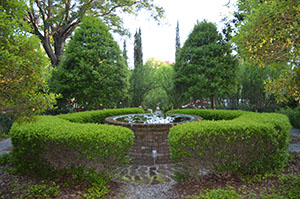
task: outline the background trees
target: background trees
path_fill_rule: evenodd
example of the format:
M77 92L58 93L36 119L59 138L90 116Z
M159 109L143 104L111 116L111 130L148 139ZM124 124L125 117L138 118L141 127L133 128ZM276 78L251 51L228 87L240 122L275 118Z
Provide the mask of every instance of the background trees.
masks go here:
M273 69L272 65L262 68L245 61L241 61L239 68L239 89L237 95L237 100L242 100L241 104L236 106L235 108L251 111L268 112L273 111L279 108L279 104L276 103L275 96L267 92L265 88L265 82L271 79L275 79L279 77L282 71L283 71L287 68L285 65L281 66L276 66L277 70Z
M295 100L300 100L300 69L299 65L300 47L300 38L299 34L300 30L300 21L299 2L295 0L289 0L285 1L277 0L270 1L248 0L239 1L239 12L244 16L244 20L239 24L237 34L234 39L234 42L238 45L239 53L248 61L261 67L265 67L271 64L280 66L284 64L290 66L279 78L268 81L267 86L269 92L275 94L279 101L285 101L290 99L291 97Z
M134 40L134 68L131 74L130 81L130 96L131 106L136 107L140 106L143 104L144 100L146 94L153 89L153 85L154 81L153 77L154 75L154 69L148 64L143 64L142 40L141 35L141 29L140 29L135 33Z
M130 96L131 106L136 107L143 105L144 100L147 93L151 91L154 87L154 68L151 67L151 65L145 64L146 65L141 65L133 70L130 79Z
M0 47L1 45L0 55L0 111L4 112L8 111L13 114L13 117L20 120L25 119L30 119L32 115L40 113L51 107L54 102L54 95L47 93L48 89L46 83L49 72L49 64L48 60L42 52L40 48L38 39L34 36L27 35L26 32L31 28L22 20L26 10L26 6L24 2L15 0L17 1L0 1L0 25L1 29L0 34Z
M181 46L180 47L180 42L179 27L179 21L177 21L176 31L175 46L175 61L177 57Z
M102 106L106 108L117 106L125 96L127 92L128 82L128 70L118 45L113 39L107 26L99 19L95 17L90 16L83 18L82 23L79 28L75 31L75 35L71 39L67 47L64 58L61 65L54 71L52 84L55 91L62 94L64 103L68 103L73 98L75 98L77 104L92 109L98 109Z
M63 52L66 39L70 37L75 28L80 24L83 17L87 14L99 17L110 27L122 34L126 34L126 30L123 27L122 20L118 15L118 13L124 13L135 14L143 8L151 12L151 15L157 20L162 17L164 12L162 8L154 4L152 0L142 0L138 1L134 0L79 0L50 0L46 1L38 0L33 1L31 0L28 3L30 8L25 18L31 25L33 29L32 32L38 36L47 54L51 60L51 63L55 66L59 64Z
M231 46L223 40L222 35L217 30L216 26L208 22L204 21L200 23L197 23L182 48L176 61L175 68L176 73L175 82L175 87L179 93L183 92L187 101L205 98L210 98L212 108L214 108L214 104L216 97L223 97L235 88L236 82L237 63L234 57L231 53Z

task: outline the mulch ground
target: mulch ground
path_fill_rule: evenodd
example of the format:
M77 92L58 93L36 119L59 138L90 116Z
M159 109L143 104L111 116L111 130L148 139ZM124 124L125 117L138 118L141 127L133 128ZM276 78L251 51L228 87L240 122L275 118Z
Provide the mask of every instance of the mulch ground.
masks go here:
M211 177L203 178L199 183L194 179L187 180L183 183L179 183L174 186L174 191L178 192L178 194L183 196L192 195L199 195L201 190L220 189L225 189L231 186L235 190L240 194L245 196L251 193L255 193L258 197L262 192L267 193L271 192L279 186L278 177L272 177L265 179L254 179L253 176L244 176L242 179L238 177L234 177L221 179L217 177L209 176ZM295 158L289 162L289 164L284 170L283 174L294 174L299 175L300 171L300 154L294 153ZM248 180L252 178L251 182Z
M59 179L40 179L32 177L28 175L23 175L13 174L13 166L8 164L0 166L0 198L10 199L13 198L28 198L28 189L33 185L40 184L44 184L50 181L55 183L60 186L60 191L56 198L71 199L83 198L83 194L87 191L88 185L84 183L75 181L70 177L63 177ZM172 191L179 197L173 199L179 199L184 198L189 195L198 195L201 190L223 188L228 188L229 186L235 189L238 193L246 196L250 193L255 193L259 196L260 192L268 192L280 185L278 183L278 178L274 177L248 181L254 176L246 176L242 178L234 177L221 179L213 176L207 176L199 182L192 178L182 183L177 183L172 187ZM300 153L293 153L294 158L290 160L288 165L284 170L284 174L300 174ZM117 182L112 182L108 185L113 194L120 186ZM293 143L300 143L300 139L295 139Z

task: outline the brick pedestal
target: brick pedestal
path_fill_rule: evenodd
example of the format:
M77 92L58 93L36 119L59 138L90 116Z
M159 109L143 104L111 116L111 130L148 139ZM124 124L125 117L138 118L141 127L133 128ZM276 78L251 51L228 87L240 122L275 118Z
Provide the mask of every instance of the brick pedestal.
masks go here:
M105 123L115 125L126 127L130 129L134 132L135 138L133 147L131 149L130 156L133 160L133 164L142 165L154 165L154 160L152 154L153 150L157 150L157 156L155 164L166 164L171 163L169 148L168 141L168 135L170 128L178 124L179 123L159 124L152 124L130 123L126 123L117 121L113 119L115 116L111 117L105 118ZM197 116L193 116L195 121L202 119Z

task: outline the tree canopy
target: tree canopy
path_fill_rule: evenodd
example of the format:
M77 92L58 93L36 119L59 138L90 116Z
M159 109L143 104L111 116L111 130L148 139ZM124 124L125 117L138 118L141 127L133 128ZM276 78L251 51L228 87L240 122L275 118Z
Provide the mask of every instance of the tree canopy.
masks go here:
M147 64L143 65L141 65L133 70L130 79L130 86L131 102L131 106L136 107L137 107L143 104L146 94L151 91L154 87L154 68Z
M283 64L290 65L290 69L281 75L279 79L270 81L267 85L269 92L277 95L278 101L286 100L292 97L296 100L300 100L300 68L299 64L300 48L300 38L299 34L300 30L300 5L298 0L288 0L284 1L280 0L265 1L253 0L239 0L239 12L243 14L244 18L239 24L237 33L233 41L237 44L239 52L245 59L253 63L262 67L272 64L272 65L276 64L279 66Z
M126 95L128 86L128 70L118 44L114 41L112 36L109 32L109 28L98 18L92 16L83 17L82 23L78 29L76 30L67 47L64 58L62 62L53 73L53 82L52 84L55 91L63 95L63 102L68 103L74 98L77 104L89 109L98 109L102 107L111 108L118 105Z
M66 39L70 37L75 29L80 24L83 17L88 14L98 17L114 30L122 34L127 33L123 26L123 22L119 13L136 14L142 9L145 9L151 12L151 16L157 20L163 16L164 12L164 9L154 4L152 0L73 0L27 0L30 8L25 18L31 25L33 29L33 33L37 35L41 41L42 44L53 65L58 65L64 50L64 46Z
M0 34L0 102L0 111L3 112L8 111L14 115L15 119L30 119L34 114L38 114L51 107L54 102L54 95L50 94L47 94L47 72L49 65L48 59L47 58L40 48L38 39L34 36L30 36L25 33L31 28L22 20L26 10L26 4L22 1L17 0L15 1L0 1L0 25L1 29Z
M231 53L232 52L231 47L228 43L224 41L221 34L217 30L216 26L208 22L204 21L200 23L197 23L181 49L177 60L175 66L176 75L175 80L175 88L180 92L184 92L185 98L188 102L199 99L209 98L211 102L212 108L214 108L214 101L216 97L223 97L232 90L233 90L236 84L236 80L237 64L235 58Z

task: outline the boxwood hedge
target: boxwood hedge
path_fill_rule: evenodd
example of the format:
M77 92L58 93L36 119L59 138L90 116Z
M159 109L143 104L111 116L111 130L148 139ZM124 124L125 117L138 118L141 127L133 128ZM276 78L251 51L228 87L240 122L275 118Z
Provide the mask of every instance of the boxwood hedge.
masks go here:
M34 121L25 123L14 123L10 132L13 146L13 153L17 169L21 171L27 171L42 172L54 170L63 170L73 168L96 168L102 170L126 162L129 151L133 144L134 136L133 132L129 129L122 127L96 123L103 123L105 117L116 115L131 113L142 113L143 109L116 109L108 110L90 111L54 116L37 116Z
M265 173L275 170L284 166L288 158L289 131L291 127L288 119L285 115L273 113L255 113L240 111L210 110L184 109L180 110L172 110L171 113L181 113L201 116L204 120L197 122L192 122L179 125L171 128L168 139L170 147L171 157L173 161L180 163L189 168L190 172L196 176L200 169L204 168L208 169L215 174L221 176L235 174L233 175L260 173Z

